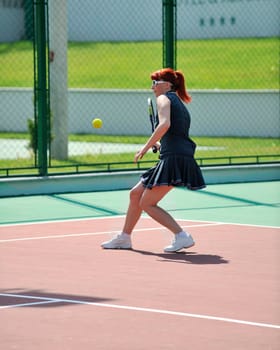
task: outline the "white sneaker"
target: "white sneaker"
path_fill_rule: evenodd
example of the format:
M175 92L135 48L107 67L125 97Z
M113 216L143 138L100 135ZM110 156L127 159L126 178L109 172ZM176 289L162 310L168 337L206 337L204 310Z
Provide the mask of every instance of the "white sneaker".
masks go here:
M132 248L131 239L130 235L123 233L122 233L115 236L110 240L102 243L101 246L102 248L107 249L130 249Z
M184 248L189 248L195 245L195 243L191 235L188 234L184 232L182 232L180 233L175 235L175 239L170 243L172 244L164 248L164 252L175 252L179 251Z

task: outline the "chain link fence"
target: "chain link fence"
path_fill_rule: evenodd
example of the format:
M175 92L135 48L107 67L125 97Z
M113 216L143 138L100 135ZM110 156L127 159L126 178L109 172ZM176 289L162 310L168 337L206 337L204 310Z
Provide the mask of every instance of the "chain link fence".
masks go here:
M44 0L0 0L0 177L38 175L38 144L47 143L47 174L124 170L150 167L159 157L150 151L139 164L133 164L133 156L150 134L147 99L154 99L151 88L150 73L165 65L164 29L168 29L170 17L164 15L165 6L172 4L173 10L174 27L171 34L175 40L173 66L185 73L188 88L194 100L189 106L192 117L191 135L198 145L196 157L201 166L279 162L279 138L280 130L279 113L279 0L228 1L224 0L201 1L191 0L115 1L111 0ZM46 12L46 26L48 42L46 46L48 103L50 107L47 114L48 137L42 141L38 136L38 97L36 93L38 73L36 51L38 38L35 34L38 25L34 11L40 2L44 4ZM91 122L94 118L101 118L104 125L99 129L92 128Z

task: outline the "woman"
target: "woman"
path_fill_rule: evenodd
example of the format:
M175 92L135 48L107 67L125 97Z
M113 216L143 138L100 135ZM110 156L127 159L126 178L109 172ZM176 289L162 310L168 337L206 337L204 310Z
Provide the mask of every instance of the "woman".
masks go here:
M187 103L191 102L191 96L187 93L185 85L185 79L183 73L169 68L165 68L151 74L152 84L153 91L156 97L157 109L157 121L155 130L144 146L135 154L134 161L137 162L145 155L147 151L155 145L160 152L160 159L156 166L150 169L142 175L140 182L135 185L130 192L130 201L125 221L122 232L110 240L101 244L104 249L132 249L131 234L143 211L155 220L168 229L174 234L174 238L170 245L164 248L164 252L176 252L184 248L191 248L195 243L191 235L183 230L181 226L176 222L170 214L158 206L158 202L172 189L177 186L184 186L192 190L197 190L205 187L204 179L194 157L196 145L189 137L190 117L188 110L183 102Z

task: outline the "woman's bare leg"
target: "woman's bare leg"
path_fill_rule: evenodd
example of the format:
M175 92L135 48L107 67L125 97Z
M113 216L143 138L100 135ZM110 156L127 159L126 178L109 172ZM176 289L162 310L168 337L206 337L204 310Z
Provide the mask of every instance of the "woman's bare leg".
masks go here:
M129 236L132 232L141 215L143 209L150 217L151 217L165 227L175 234L175 238L170 245L164 248L164 252L176 252L182 249L191 247L195 244L191 235L184 232L171 215L157 205L157 203L173 188L169 186L161 186L150 189L145 189L140 181L130 192L130 200L122 233L109 241L104 242L100 245L105 249L131 249L132 247L131 240Z
M154 187L150 190L151 189L145 189L142 195L139 205L148 215L175 234L176 234L182 231L182 227L175 221L171 215L157 205L157 203L174 187L170 186L157 186L159 187Z
M142 211L142 209L139 204L143 193L145 189L140 181L130 190L130 200L128 208L126 215L125 221L122 232L124 232L128 234L131 234L141 215Z

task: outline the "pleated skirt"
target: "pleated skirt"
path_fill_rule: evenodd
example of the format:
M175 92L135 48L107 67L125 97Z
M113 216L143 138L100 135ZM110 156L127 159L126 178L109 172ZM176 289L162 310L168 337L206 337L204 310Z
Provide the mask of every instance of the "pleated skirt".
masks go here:
M144 187L151 189L156 186L166 185L169 186L180 186L185 187L191 190L198 190L206 187L204 179L200 168L193 157L186 156L182 155L169 155L159 160L159 161L156 165L148 170L142 174L141 181Z

